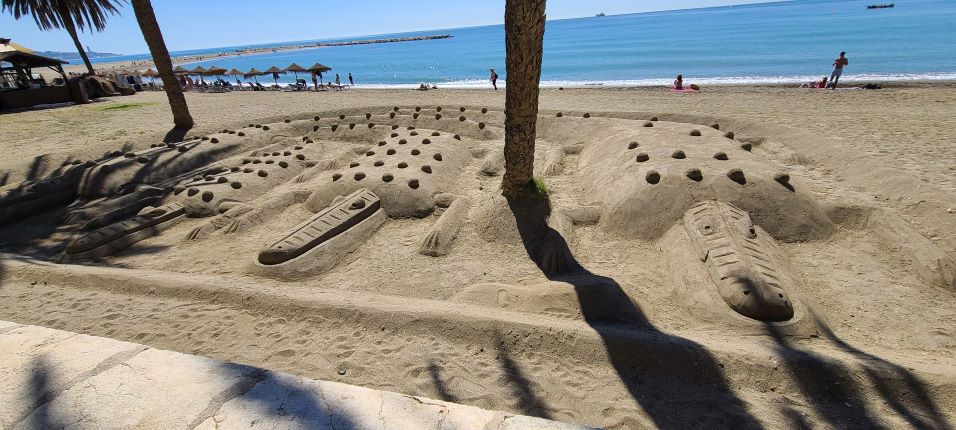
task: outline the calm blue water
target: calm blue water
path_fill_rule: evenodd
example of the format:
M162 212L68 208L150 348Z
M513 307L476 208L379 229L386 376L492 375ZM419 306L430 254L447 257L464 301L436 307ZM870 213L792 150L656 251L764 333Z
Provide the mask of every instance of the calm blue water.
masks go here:
M851 61L843 76L847 80L912 79L956 79L956 0L897 0L895 9L867 10L866 4L891 0L798 0L789 2L551 21L546 26L542 80L544 85L652 85L669 83L678 72L684 74L686 82L710 83L781 82L804 81L829 75L831 62L842 49ZM282 68L293 62L306 67L318 61L331 67L344 78L351 71L360 86L414 86L423 81L449 87L487 86L488 67L494 67L505 80L503 25L490 26L387 35L391 37L431 34L452 34L452 39L385 44L332 47L218 59L197 64L244 70L253 67L263 70L274 65ZM228 51L236 47L173 53L179 55ZM279 81L292 82L292 73ZM272 77L259 77L268 83Z

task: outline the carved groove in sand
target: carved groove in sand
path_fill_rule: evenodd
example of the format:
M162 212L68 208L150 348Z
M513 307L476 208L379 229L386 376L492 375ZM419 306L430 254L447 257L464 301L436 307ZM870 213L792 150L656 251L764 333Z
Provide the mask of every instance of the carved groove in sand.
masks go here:
M292 232L259 253L258 260L260 264L271 265L283 263L298 257L319 245L346 231L377 212L381 207L380 198L366 189L362 189L347 196L340 202L329 207L299 226Z
M263 224L295 204L318 215L261 253L251 270L262 275L284 278L314 275L330 268L368 238L388 218L427 218L439 204L446 208L422 243L421 254L433 256L447 255L469 208L468 200L447 193L476 154L489 152L482 144L498 136L495 131L486 129L483 122L468 119L466 114L483 119L488 110L480 114L461 108L459 118L445 117L436 109L393 109L383 112L294 120L266 126L251 124L249 133L224 130L222 134L111 159L93 169L96 173L79 184L89 197L125 191L129 193L116 198L83 205L71 214L70 221L97 229L71 242L61 256L64 261L108 256L163 231L187 218L212 218L188 233L185 240L203 240L218 232L224 234L242 233ZM340 256L319 264L316 260L302 261L315 247ZM141 177L150 178L173 193L154 187L120 185ZM253 149L248 155L215 160L211 153L220 155ZM259 145L246 145L232 140L251 135L258 138ZM337 223L312 238L307 238L320 224L332 222ZM144 173L129 164L129 160L155 168ZM365 206L342 208L356 203L360 199ZM359 214L344 215L355 208ZM151 205L166 203L158 209Z

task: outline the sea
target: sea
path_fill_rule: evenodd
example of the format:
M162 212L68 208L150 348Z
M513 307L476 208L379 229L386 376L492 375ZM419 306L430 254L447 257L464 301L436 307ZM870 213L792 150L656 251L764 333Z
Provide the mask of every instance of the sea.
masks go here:
M865 6L881 0L795 0L780 2L620 15L597 16L547 21L544 42L542 87L649 86L670 84L678 73L684 75L686 83L709 84L750 84L804 82L830 75L832 60L845 50L849 61L842 80L860 82L896 80L956 80L956 0L897 0L893 8L869 9ZM263 70L273 66L284 68L293 62L306 67L318 62L333 68L324 79L353 74L358 88L411 88L423 83L455 88L489 87L489 68L494 68L506 80L503 24L486 26L355 37L350 40L449 34L453 38L407 42L328 47L227 57L190 64L247 70L252 67ZM173 56L210 54L251 47L265 47L346 39L321 39L174 52ZM95 61L136 60L150 58L146 55L100 58ZM279 77L279 83L293 83L295 76L291 73ZM258 78L271 83L271 75Z

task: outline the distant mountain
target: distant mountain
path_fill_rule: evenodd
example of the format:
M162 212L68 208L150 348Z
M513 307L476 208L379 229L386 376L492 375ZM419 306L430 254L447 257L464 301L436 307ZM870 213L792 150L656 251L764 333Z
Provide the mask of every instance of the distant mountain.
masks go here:
M60 59L66 61L79 61L81 58L78 52L69 52L47 51L36 51L35 53L42 56L50 57ZM98 58L116 56L121 54L86 51L89 58Z

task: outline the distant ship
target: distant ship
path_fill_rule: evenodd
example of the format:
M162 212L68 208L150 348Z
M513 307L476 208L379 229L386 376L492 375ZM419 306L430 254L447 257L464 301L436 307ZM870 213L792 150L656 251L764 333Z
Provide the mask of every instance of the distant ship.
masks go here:
M606 16L604 12L601 12L595 15L597 17L602 17Z
M870 9L874 9L891 8L895 7L895 4L891 3L889 4L878 4L868 5L867 8Z

